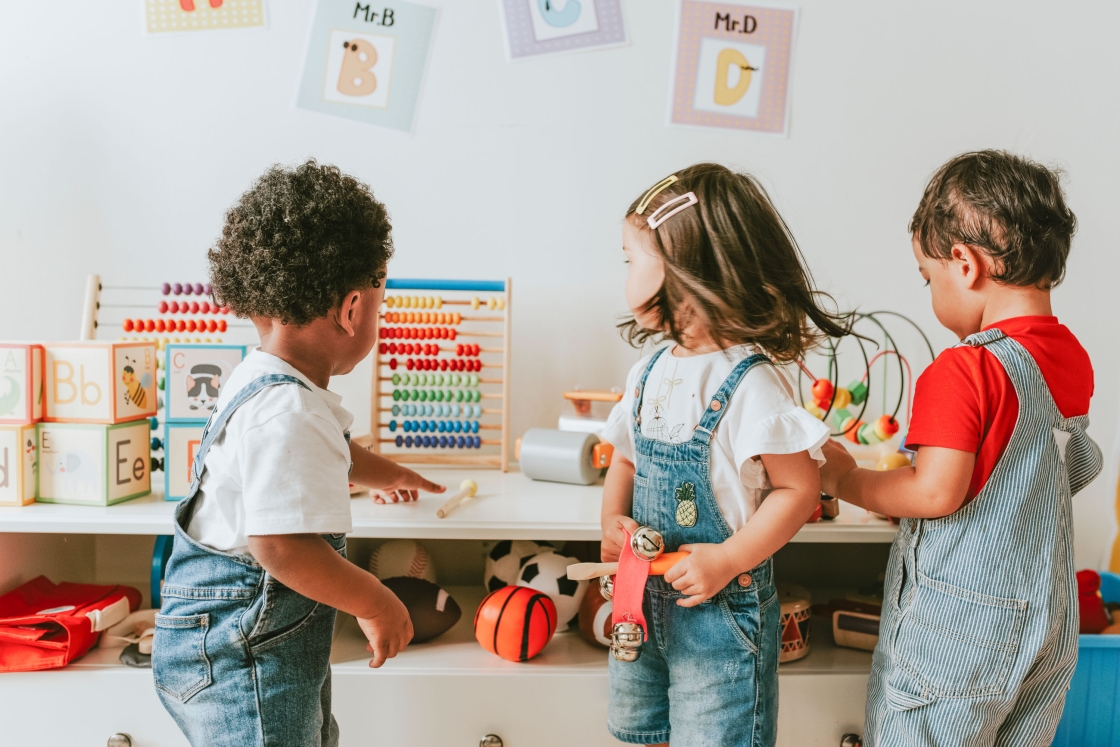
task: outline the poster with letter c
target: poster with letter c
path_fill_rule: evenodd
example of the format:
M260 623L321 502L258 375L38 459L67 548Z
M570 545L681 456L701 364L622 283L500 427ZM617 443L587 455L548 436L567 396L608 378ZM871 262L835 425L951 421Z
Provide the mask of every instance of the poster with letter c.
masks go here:
M782 136L788 135L789 120L791 64L797 23L797 9L783 6L679 0L677 20L674 73L671 85L669 124L677 126L735 129Z
M438 10L430 7L392 0L385 2L345 0L319 0L314 20L297 101L298 107L405 131L412 131Z
M627 43L620 0L499 0L508 60L517 60L552 54L583 51L623 45Z

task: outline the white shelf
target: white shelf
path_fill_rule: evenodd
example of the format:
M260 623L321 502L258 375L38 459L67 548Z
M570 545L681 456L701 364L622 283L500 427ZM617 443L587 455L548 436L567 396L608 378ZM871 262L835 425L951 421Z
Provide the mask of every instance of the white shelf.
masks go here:
M540 540L600 540L601 485L580 486L534 481L517 472L424 467L423 474L455 491L464 477L474 479L480 487L477 495L445 519L438 519L434 514L445 498L426 494L416 503L379 505L363 496L352 499L353 538L400 538L490 540L515 539ZM157 535L171 533L175 503L164 501L160 491L148 496L108 507L36 503L25 507L0 507L0 532ZM805 526L791 541L823 543L891 543L897 527L858 508L844 504L839 518Z

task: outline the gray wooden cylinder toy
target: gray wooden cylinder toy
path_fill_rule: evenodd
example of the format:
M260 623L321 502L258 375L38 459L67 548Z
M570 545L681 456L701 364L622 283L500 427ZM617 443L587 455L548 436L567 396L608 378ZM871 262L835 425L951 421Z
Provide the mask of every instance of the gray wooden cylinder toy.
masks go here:
M590 485L598 480L601 470L592 464L592 450L600 441L594 434L563 431L552 429L535 428L526 431L521 440L519 463L522 473L534 480L539 480L575 484Z

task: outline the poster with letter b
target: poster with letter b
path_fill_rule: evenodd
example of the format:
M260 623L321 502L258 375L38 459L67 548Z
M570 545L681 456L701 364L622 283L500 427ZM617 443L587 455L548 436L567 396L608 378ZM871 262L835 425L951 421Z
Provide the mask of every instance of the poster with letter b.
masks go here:
M352 0L320 0L317 7L297 102L299 107L405 131L412 129L437 14L437 9L406 2L363 3Z

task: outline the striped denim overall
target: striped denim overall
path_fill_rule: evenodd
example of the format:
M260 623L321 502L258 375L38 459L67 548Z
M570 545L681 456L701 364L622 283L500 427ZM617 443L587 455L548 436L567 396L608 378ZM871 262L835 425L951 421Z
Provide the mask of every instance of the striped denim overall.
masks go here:
M675 747L774 747L777 716L780 605L772 578L772 559L768 558L753 569L747 569L709 600L695 607L683 608L676 603L685 596L660 576L649 576L643 606L648 636L639 659L630 663L609 659L610 687L608 729L616 739L627 743L650 744L669 742ZM733 535L718 508L710 480L711 439L740 381L754 365L770 364L766 356L755 354L739 362L717 391L689 440L675 444L645 437L641 432L641 408L647 379L663 349L652 357L639 382L633 416L636 453L632 516L639 523L661 531L667 552L689 543L721 543Z
M1072 548L1071 497L1098 475L1102 465L1101 451L1085 432L1088 417L1063 418L1033 358L1022 346L996 329L969 336L963 344L986 347L1006 370L1019 400L1019 414L1010 442L982 490L974 500L951 515L938 519L904 519L891 551L885 584L881 636L875 651L867 703L867 747L961 747L1049 745L1056 730L1077 657L1078 627Z
M168 564L153 644L153 675L160 700L194 747L332 747L338 743L338 727L331 713L331 684L329 658L336 611L294 592L269 575L252 557L214 550L195 541L187 533L205 464L206 455L236 410L262 389L276 385L307 385L291 375L270 374L251 381L209 419L193 467L189 493L176 509L173 548ZM336 551L345 556L345 534L323 535Z

